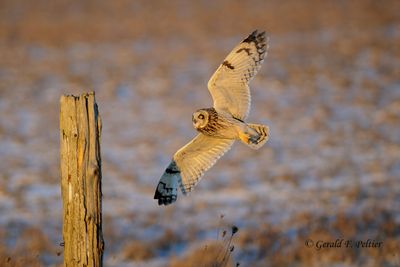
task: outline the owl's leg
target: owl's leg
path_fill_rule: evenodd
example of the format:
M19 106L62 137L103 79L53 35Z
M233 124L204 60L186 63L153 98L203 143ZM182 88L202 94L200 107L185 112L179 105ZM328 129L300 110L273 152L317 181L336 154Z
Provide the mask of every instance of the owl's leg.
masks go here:
M263 125L259 124L246 124L244 128L240 131L239 132L239 137L242 142L250 147L254 149L258 149L261 147L268 141L269 137L269 130L268 126Z

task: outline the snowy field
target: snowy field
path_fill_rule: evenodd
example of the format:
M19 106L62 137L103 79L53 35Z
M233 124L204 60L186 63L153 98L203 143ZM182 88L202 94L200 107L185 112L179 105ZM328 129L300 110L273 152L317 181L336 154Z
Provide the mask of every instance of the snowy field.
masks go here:
M62 211L59 168L59 99L62 94L80 94L94 89L102 120L103 214L103 230L106 246L104 258L105 266L205 266L216 259L223 229L236 225L239 229L231 241L235 247L228 266L295 266L400 266L400 5L398 1L284 1L247 1L206 1L195 4L188 1L97 1L86 1L73 5L66 1L10 1L0 2L0 266L62 266ZM268 124L271 130L270 140L262 149L254 151L239 143L209 171L189 197L179 195L176 204L160 208L153 199L155 186L175 151L195 136L190 116L195 109L211 106L212 100L205 85L219 64L234 46L256 28L267 31L270 37L270 51L261 70L252 83L252 107L248 121ZM333 242L337 240L352 241L353 247L318 248L317 242ZM381 247L356 247L356 241L382 241Z

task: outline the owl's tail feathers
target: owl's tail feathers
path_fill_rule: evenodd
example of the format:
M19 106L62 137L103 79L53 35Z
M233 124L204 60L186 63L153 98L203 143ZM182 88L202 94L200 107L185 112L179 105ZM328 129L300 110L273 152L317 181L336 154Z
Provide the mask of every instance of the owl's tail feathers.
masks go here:
M269 127L264 125L258 124L247 124L247 129L245 132L241 132L239 135L241 141L253 149L258 149L261 147L268 141L269 137Z

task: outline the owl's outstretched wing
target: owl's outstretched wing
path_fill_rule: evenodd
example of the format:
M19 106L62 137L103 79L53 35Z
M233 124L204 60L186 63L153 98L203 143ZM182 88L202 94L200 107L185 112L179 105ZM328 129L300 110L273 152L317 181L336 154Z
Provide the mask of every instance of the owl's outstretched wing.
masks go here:
M248 85L251 80L257 73L260 68L268 49L268 41L265 32L258 33L257 29L233 49L216 71L208 82L208 88L212 96L214 103L214 108L221 110L225 110L231 113L235 118L243 120L247 117L250 108L251 100L249 85Z
M195 138L175 153L171 162L162 176L156 189L154 198L158 200L159 205L167 205L176 201L177 197L177 187L179 185L183 194L190 192L198 182L199 180L208 169L213 166L220 157L229 150L234 142L234 140L216 138L208 136L199 133Z

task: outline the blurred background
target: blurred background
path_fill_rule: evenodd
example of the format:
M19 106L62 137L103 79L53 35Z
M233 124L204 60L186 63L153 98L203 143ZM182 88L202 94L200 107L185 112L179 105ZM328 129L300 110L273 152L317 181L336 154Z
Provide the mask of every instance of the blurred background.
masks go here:
M1 0L0 9L0 266L61 266L63 257L59 161L59 99L62 94L80 94L94 89L103 123L102 146L103 174L103 229L106 246L104 261L106 266L203 266L209 254L221 228L237 225L239 229L232 242L235 246L230 263L248 266L400 266L400 1L279 1L89 1L43 1ZM270 38L270 50L262 69L251 84L253 105L248 121L269 124L271 131L270 141L260 150L254 151L239 143L210 170L187 198L179 195L176 204L160 208L153 199L156 184L175 151L195 136L190 116L195 109L210 106L212 102L206 86L208 80L230 50L255 29L266 30ZM337 239L384 242L380 248L328 248L319 250L305 245L306 240L331 242Z

